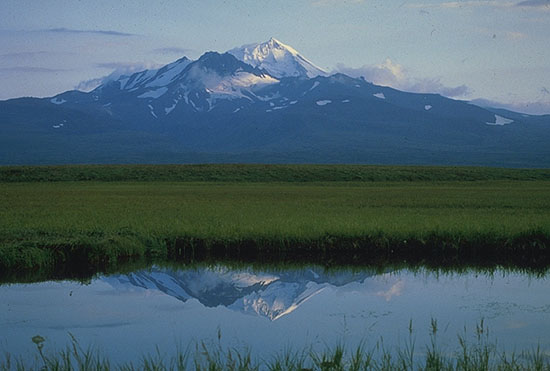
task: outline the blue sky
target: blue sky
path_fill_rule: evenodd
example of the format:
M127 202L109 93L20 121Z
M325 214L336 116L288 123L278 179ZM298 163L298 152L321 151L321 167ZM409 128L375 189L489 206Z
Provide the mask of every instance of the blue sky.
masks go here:
M434 92L460 99L481 98L501 103L521 111L535 113L550 113L550 0L475 0L453 1L419 0L162 0L155 1L1 0L0 8L0 99L24 96L49 96L77 87L88 88L108 74L140 70L168 63L184 55L195 59L207 50L224 51L243 44L265 41L272 36L293 47L320 67L366 78L376 83L411 91Z

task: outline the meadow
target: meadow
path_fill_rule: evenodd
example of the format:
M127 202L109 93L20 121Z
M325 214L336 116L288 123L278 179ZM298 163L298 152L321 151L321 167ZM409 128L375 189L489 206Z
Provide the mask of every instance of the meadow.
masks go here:
M527 169L408 167L325 165L217 165L114 166L4 167L0 168L0 269L3 273L71 270L94 271L136 260L219 259L242 259L252 261L303 260L325 264L403 261L441 265L458 263L481 264L547 265L550 259L550 171Z

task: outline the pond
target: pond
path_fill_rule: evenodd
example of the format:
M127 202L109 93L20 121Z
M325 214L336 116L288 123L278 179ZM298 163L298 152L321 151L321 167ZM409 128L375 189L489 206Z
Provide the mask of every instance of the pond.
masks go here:
M550 283L546 275L536 276L514 271L496 270L489 273L472 270L465 272L435 272L427 269L407 270L326 269L320 266L294 267L289 269L273 268L232 267L223 265L184 267L176 269L157 266L127 274L99 276L84 284L73 281L53 281L28 284L0 285L0 352L28 358L37 355L36 345L30 340L35 334L44 337L44 352L62 349L70 342L71 333L83 347L93 346L115 363L128 362L156 352L168 357L191 344L204 343L249 350L257 357L268 358L285 350L306 348L323 349L339 344L354 347L362 342L371 347L382 343L386 349L402 346L414 339L417 351L422 354L430 342L433 320L437 321L437 342L441 349L457 350L457 334L473 341L481 321L499 348L510 350L534 350L538 345L547 357L550 353ZM413 333L408 332L412 320Z

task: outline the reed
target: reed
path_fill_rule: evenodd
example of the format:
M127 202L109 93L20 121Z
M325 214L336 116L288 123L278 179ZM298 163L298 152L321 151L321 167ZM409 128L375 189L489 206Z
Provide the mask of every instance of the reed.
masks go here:
M547 266L550 262L550 181L427 182L300 183L138 182L58 182L0 183L0 272L62 272L68 269L78 272L96 271L138 260L150 261L224 259L272 261L299 260L327 264L359 264L403 261L444 265L463 264L516 264L520 266Z
M453 349L441 348L438 343L437 336L439 330L436 320L432 318L430 343L420 347L415 346L412 322L409 328L409 341L403 346L385 347L383 336L371 345L365 340L353 348L340 344L320 350L315 350L310 346L300 349L287 348L272 356L259 356L252 354L248 348L223 347L220 341L203 341L190 344L184 349L178 347L174 355L167 357L162 356L161 350L157 348L154 353L145 355L138 360L122 364L115 364L98 349L81 347L76 339L70 333L71 343L62 351L45 351L45 339L36 335L32 340L36 345L37 351L34 356L16 357L6 353L0 361L0 371L13 370L138 370L266 370L278 371L289 370L349 371L368 370L384 371L389 370L500 370L550 370L550 357L538 347L518 352L508 352L498 349L495 342L490 339L488 329L482 320L475 326L474 341L469 341L466 332L457 336L458 342Z

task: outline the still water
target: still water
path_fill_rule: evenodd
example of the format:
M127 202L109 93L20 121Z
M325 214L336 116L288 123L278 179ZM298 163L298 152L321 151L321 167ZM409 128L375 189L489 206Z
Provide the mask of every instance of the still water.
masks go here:
M550 354L550 282L548 277L536 277L521 273L498 271L491 273L441 273L405 270L376 273L366 270L349 269L329 270L316 266L288 269L260 270L249 268L232 269L223 265L175 270L157 267L122 275L98 276L86 285L71 281L0 285L0 353L25 356L36 353L36 349L30 338L38 334L46 339L44 348L46 352L64 348L69 342L69 333L75 336L83 347L94 346L116 363L140 359L144 353L155 353L157 347L162 355L170 357L178 347L185 348L188 344L203 341L239 348L247 347L256 356L267 358L285 349L312 346L321 350L338 342L352 347L363 341L372 346L382 337L385 348L406 344L411 320L417 349L421 350L430 340L430 321L436 318L438 325L438 345L451 350L457 349L457 334L465 334L467 339L474 339L475 326L483 319L498 347L510 350L532 350L539 345L545 354Z

